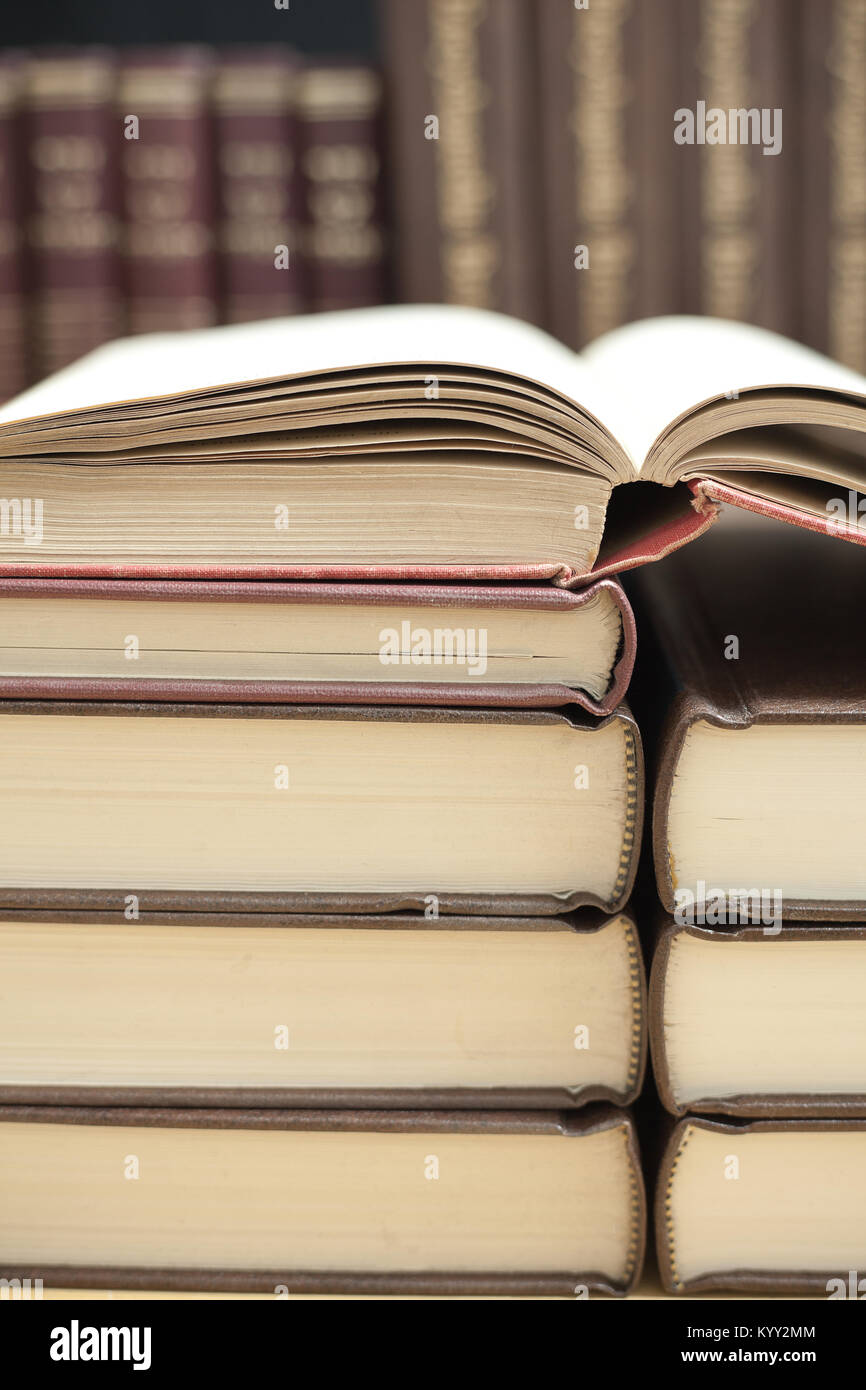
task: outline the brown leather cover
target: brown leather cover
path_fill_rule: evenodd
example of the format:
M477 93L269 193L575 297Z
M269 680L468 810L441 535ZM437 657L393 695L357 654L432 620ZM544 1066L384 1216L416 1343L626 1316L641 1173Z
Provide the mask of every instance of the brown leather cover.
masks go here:
M346 61L326 63L309 61L299 74L296 89L296 106L303 226L302 252L305 259L309 308L322 311L347 309L383 303L386 297L386 249L383 200L381 77L374 68Z
M42 49L32 52L25 64L24 129L25 134L27 215L26 220L27 274L30 290L30 327L33 376L38 378L53 372L123 331L119 250L119 160L124 140L112 106L116 62L111 51L101 47Z
M660 925L652 958L648 996L648 1019L653 1072L660 1100L670 1114L680 1117L687 1113L740 1117L799 1118L866 1118L866 1060L864 1064L863 1089L859 1092L816 1094L787 1092L778 1094L753 1092L691 1100L687 1106L677 1103L673 1093L667 1055L664 998L668 966L674 938L681 933L718 942L734 941L779 942L802 940L866 940L866 928L842 923L812 923L783 927L776 935L768 935L759 927L745 927L738 930L679 925L667 917ZM736 1000L732 1000L732 1024L735 1017Z
M364 706L209 704L19 701L0 701L0 712L30 716L65 714L69 716L330 720L335 721L549 725L556 722L597 731L615 719L625 724L627 740L627 761L623 773L627 794L626 825L614 895L609 902L579 888L564 896L542 894L436 893L441 914L524 916L556 916L584 906L596 907L612 914L627 903L636 871L642 833L644 777L642 743L634 718L625 703L598 723L577 711L572 719L563 713L539 710ZM139 911L263 912L282 913L423 911L433 890L430 886L411 893L249 892L140 892ZM126 890L46 889L15 885L0 888L0 908L23 908L122 910Z
M568 611L581 608L601 590L609 592L621 614L623 640L607 693L598 701L582 690L560 684L375 682L173 679L0 676L0 699L58 699L228 702L471 705L541 708L575 704L600 717L613 711L626 695L635 660L636 633L633 613L621 585L609 578L576 592L542 587L320 583L220 581L0 578L0 615L4 596L165 601L325 604L485 608L504 608L537 611Z
M636 318L681 311L680 243L682 239L678 181L681 152L673 142L672 116L677 106L678 0L623 0L616 5L537 4L540 51L544 232L547 297L545 327L576 349L607 331ZM579 247L587 248L588 264L579 269L574 262Z
M140 120L138 139L123 139L123 204L125 223L125 276L130 331L134 333L205 327L217 322L217 264L214 232L215 186L210 111L211 54L206 49L179 46L170 48L130 48L123 51L118 96L122 118L134 113Z
M686 1294L728 1291L734 1293L813 1295L827 1296L827 1281L848 1273L837 1269L825 1271L728 1270L713 1272L684 1282L677 1279L675 1269L674 1243L668 1216L668 1199L678 1155L688 1128L698 1128L730 1134L734 1136L757 1131L780 1132L828 1132L861 1131L866 1127L866 1120L832 1119L814 1120L779 1118L747 1122L719 1121L690 1117L678 1122L668 1141L657 1177L654 1205L657 1256L662 1283L667 1293ZM793 1223L799 1213L791 1212Z
M397 299L411 303L447 302L496 309L536 323L543 322L543 258L539 253L540 180L535 6L516 0L474 0L473 4L442 6L434 0L384 0L380 5L385 64L390 187ZM431 116L437 117L440 127L434 137L429 125Z
M618 1092L603 1084L580 1087L410 1088L352 1088L110 1087L86 1085L0 1085L0 1104L72 1106L156 1106L166 1108L262 1108L279 1107L371 1109L555 1109L564 1111L598 1101L629 1106L641 1092L647 1053L646 984L640 940L632 918L628 917L634 1001L639 1020L633 1032L631 1072L626 1090ZM387 915L210 913L141 911L133 924L121 911L46 910L33 907L16 911L0 907L0 920L97 924L135 930L135 925L232 928L265 927L275 930L349 928L354 930L504 932L561 932L592 933L605 927L611 919L592 908L563 917L449 916L430 920L421 913L395 912Z
M601 1273L590 1271L558 1271L504 1274L481 1271L368 1273L353 1271L244 1271L121 1269L113 1270L72 1267L0 1267L0 1278L40 1278L47 1287L272 1292L283 1284L295 1292L363 1294L375 1293L502 1296L574 1297L576 1284L604 1294L625 1295L633 1288L641 1273L646 1237L646 1203L635 1124L629 1112L601 1104L580 1112L461 1111L183 1110L0 1106L0 1122L192 1128L374 1132L537 1134L576 1138L611 1127L625 1128L632 1167L633 1232L628 1283L617 1288Z
M231 48L219 52L212 96L218 174L220 281L223 320L230 323L258 320L297 312L304 307L302 260L299 235L300 195L296 121L293 108L295 63L288 49L274 45ZM278 265L278 247L288 248L288 266Z
M690 725L702 720L724 729L746 729L755 724L866 724L866 646L853 639L861 624L866 572L856 549L827 543L799 528L776 526L772 521L744 517L716 529L695 552L686 548L662 566L648 566L633 577L631 591L676 687L659 742L653 805L653 841L657 886L664 908L672 914L675 905L668 851L668 806L680 753ZM784 918L839 921L866 918L866 901L800 900L784 898ZM739 660L724 659L725 639L730 633L740 638Z

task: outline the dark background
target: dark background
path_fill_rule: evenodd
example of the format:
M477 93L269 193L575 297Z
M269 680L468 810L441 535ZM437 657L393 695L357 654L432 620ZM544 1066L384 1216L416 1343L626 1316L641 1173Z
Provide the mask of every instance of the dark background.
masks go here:
M112 45L193 42L211 44L285 42L303 52L371 56L379 51L374 0L290 0L289 10L276 10L272 0L43 0L43 4L25 0L4 0L0 17L0 47L98 43Z

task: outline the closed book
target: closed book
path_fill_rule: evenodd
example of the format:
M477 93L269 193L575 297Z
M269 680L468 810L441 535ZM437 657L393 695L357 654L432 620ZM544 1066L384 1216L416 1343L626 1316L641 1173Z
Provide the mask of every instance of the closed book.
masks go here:
M346 62L329 64L307 62L298 73L295 88L295 106L300 166L300 194L302 205L302 263L307 286L307 308L320 311L339 310L382 304L386 298L386 247L384 213L381 90L381 78L375 68Z
M115 58L111 50L95 47L33 50L24 62L24 137L26 196L25 229L33 376L42 378L124 331L120 269L119 168L122 138L113 103L116 74Z
M576 348L633 319L682 309L680 276L682 232L678 193L680 165L673 135L680 21L677 0L658 0L650 6L637 0L621 0L610 5L539 4L533 7L538 32L541 118L542 217L534 219L535 255L543 248L546 282L545 326L558 338Z
M618 911L628 898L640 840L643 780L639 734L625 705L601 721L545 711L386 707L5 701L0 707L3 824L0 878L3 906L122 906L131 893L143 908L207 909L224 895L220 910L325 911L387 911L402 906L469 914L553 915L585 904Z
M206 327L218 321L217 254L215 234L215 173L210 98L213 59L209 50L193 47L124 49L119 74L116 123L122 128L122 199L124 223L124 273L129 329L134 334Z
M0 578L0 698L404 704L552 707L574 703L599 716L612 712L626 694L634 662L636 626L625 593L614 579L604 579L579 591L523 586L353 584Z
M24 218L24 183L22 103L24 68L22 55L8 52L0 56L0 401L9 399L23 390L30 380L23 228Z
M857 844L866 713L864 651L857 639L864 573L856 550L768 521L731 515L689 560L688 552L635 576L632 591L645 632L659 643L658 671L668 670L673 690L657 750L653 821L656 880L664 908L685 920L696 912L707 925L732 926L786 920L846 920L866 917L866 887Z
M678 1116L686 1112L744 1117L866 1117L866 929L852 925L810 922L788 927L775 922L733 929L668 921L661 927L654 952L650 985L650 1025L654 1075L664 1106Z
M536 323L544 322L544 286L538 211L541 204L539 108L535 6L516 0L482 0L478 3L441 5L434 0L388 0L381 6L388 118L390 202L394 227L395 287L397 299L414 303L445 302L499 310Z
M503 1111L181 1110L21 1106L0 1108L0 1166L11 1209L0 1243L1 1274L7 1278L41 1277L48 1286L268 1292L277 1297L301 1293L497 1294L580 1297L592 1292L627 1293L641 1271L646 1205L630 1112L602 1106L575 1113Z
M663 1286L676 1295L715 1292L807 1295L838 1298L860 1297L866 1245L866 1201L862 1179L866 1153L866 1120L840 1118L815 1120L778 1118L736 1122L687 1117L672 1130L658 1176L655 1203L657 1251Z
M801 240L804 226L814 215L803 186L805 141L823 138L823 117L817 117L814 136L807 131L802 116L802 90L807 71L818 65L801 44L798 15L782 0L701 0L679 0L676 48L680 57L673 119L681 231L681 278L685 311L756 323L799 339L803 332L801 306L808 293L801 265ZM812 265L807 279L820 278L817 265ZM803 8L821 9L811 0ZM815 348L828 346L808 338Z
M300 158L295 110L296 62L288 48L247 46L219 51L212 93L217 170L221 316L228 322L244 322L289 314L303 308L303 272L300 242Z
M801 7L800 42L808 60L803 62L800 104L803 133L802 202L803 209L801 294L804 340L859 371L866 372L866 199L862 196L861 173L866 155L861 74L866 62L866 15L857 0L812 0Z
M0 1032L0 1099L5 1103L266 1107L570 1109L599 1099L629 1105L640 1089L645 1053L644 981L640 947L632 918L589 911L570 917L440 917L402 912L369 916L130 912L1 912L0 931L4 1006Z

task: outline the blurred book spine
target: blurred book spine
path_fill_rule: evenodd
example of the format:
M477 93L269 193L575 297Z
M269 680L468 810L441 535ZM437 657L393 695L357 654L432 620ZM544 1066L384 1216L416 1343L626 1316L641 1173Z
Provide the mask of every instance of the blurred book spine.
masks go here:
M122 61L118 94L118 123L122 125L124 245L129 328L133 333L206 327L218 322L217 262L215 224L215 177L210 100L212 57L208 50L193 48L126 50Z
M544 252L541 215L541 145L538 124L539 79L536 60L536 6L519 0L385 0L382 7L389 163L389 188L395 236L394 252L397 298L419 302L446 302L499 310L537 323L544 318Z
M104 49L92 48L80 50L43 50L29 56L24 65L25 233L32 368L36 377L53 372L123 330L118 244L118 164L122 136L112 105L115 71L114 55Z
M29 379L28 344L26 332L25 291L22 229L24 216L20 134L23 65L19 54L0 55L0 402L21 392Z
M305 308L303 267L299 232L301 193L295 106L297 65L289 51L272 48L221 52L213 90L219 205L218 215L222 310L226 322L250 321L295 313Z
M382 183L381 116L381 78L368 66L336 64L309 64L299 74L297 93L300 155L303 189L303 251L309 287L309 307L316 310L343 309L382 303L386 293L385 268L386 251Z

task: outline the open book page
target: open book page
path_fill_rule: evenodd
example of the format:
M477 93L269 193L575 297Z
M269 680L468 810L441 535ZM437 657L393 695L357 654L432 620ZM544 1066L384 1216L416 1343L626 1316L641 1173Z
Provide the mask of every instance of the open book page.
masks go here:
M459 306L434 305L428 306L396 306L271 320L180 334L146 335L106 345L12 400L0 409L0 424L134 399L159 398L235 384L403 362L430 366L456 364L522 376L563 395L603 420L608 398L593 374L573 352L537 328L496 313ZM430 374L422 371L420 401L435 399L424 394L424 377Z
M755 326L727 320L682 316L645 319L603 335L583 351L582 356L592 370L620 388L613 413L605 421L634 459L645 460L656 438L680 417L712 397L730 397L751 388L777 386L825 390L866 397L866 380L855 372L795 342Z

